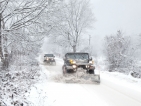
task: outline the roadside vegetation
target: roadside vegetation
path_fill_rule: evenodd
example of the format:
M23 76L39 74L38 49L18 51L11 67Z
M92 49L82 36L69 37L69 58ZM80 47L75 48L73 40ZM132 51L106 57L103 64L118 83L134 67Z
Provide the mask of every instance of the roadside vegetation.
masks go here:
M105 49L105 53L106 59L108 63L107 66L108 64L108 71L113 72L115 71L127 74L131 74L132 76L137 78L141 78L141 71L140 67L141 67L139 64L140 60L140 56L136 54L140 52L139 50L140 48L139 49L139 44L134 45L134 43L131 38L130 36L125 36L120 30L114 35L106 36L105 39L105 46L104 44Z
M61 57L64 53L69 52L78 52L76 51L87 52L94 56L99 56L98 50L96 52L97 45L94 45L93 35L90 35L87 31L92 28L96 19L90 7L90 4L88 0L34 0L0 0L0 106L35 106L27 100L25 94L29 93L31 87L37 82L38 82L41 71L38 61L36 59L39 55L40 49L42 46L45 38L49 39L47 45L46 43L46 48L55 54ZM132 75L137 78L141 78L141 70L138 64L140 61L137 54L140 54L140 44L133 45L132 38L125 36L120 30L116 34L105 37L104 51L103 53L106 58L108 62L108 71L116 71L128 74L132 71ZM49 45L51 46L49 49Z

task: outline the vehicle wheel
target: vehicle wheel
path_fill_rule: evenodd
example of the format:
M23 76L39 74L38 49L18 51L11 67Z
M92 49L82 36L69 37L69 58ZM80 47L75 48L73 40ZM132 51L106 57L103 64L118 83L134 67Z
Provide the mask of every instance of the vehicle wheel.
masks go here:
M94 70L89 70L89 74L94 74Z

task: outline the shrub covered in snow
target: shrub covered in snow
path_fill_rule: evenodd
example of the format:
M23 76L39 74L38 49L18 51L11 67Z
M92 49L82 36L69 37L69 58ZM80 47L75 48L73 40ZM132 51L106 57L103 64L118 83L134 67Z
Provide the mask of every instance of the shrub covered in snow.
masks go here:
M21 57L20 59L18 55L17 58L15 58L17 62L12 62L7 70L1 70L0 75L0 106L31 106L31 103L26 100L25 93L29 92L31 87L34 83L35 84L38 80L40 69L38 65L37 61L33 60L27 56L23 56L22 54L22 59ZM30 62L34 63L35 64L27 63ZM22 61L20 62L21 59L24 61ZM25 60L28 60L28 62L26 61Z
M105 40L106 42L105 48L106 54L107 59L109 63L109 71L116 71L128 74L131 71L136 70L136 73L141 73L140 69L139 68L135 63L137 62L137 60L134 56L135 49L132 46L131 41L129 37L123 36L124 35L120 32L122 31L118 31L116 35L106 36Z

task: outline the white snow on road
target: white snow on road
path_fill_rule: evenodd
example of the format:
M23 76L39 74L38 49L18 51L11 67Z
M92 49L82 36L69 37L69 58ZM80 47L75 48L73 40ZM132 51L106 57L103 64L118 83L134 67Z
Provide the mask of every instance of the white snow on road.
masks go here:
M141 106L141 99L140 101L141 95L141 80L133 78L129 75L125 75L120 73L112 72L112 73L104 71L101 71L100 76L101 74L101 83L100 85L94 84L85 84L73 83L57 82L54 80L54 76L60 76L60 80L62 77L62 68L63 60L58 58L56 58L57 64L56 66L51 66L43 65L43 63L40 65L42 69L41 79L39 83L38 83L32 88L28 98L29 98L30 101L34 103L34 106Z

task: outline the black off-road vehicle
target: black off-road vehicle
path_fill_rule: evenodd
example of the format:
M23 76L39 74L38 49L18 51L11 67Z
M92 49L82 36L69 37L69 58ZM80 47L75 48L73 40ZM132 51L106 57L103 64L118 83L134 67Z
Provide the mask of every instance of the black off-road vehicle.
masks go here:
M44 57L44 63L51 65L56 65L55 56L52 54L45 54Z
M95 66L92 64L94 64L94 60L93 62L92 57L90 59L89 54L90 53L86 53L79 52L75 53L66 53L64 59L64 64L62 68L63 70L63 74L64 76L68 75L67 73L71 74L72 73L80 73L78 72L83 70L84 74L85 75L81 75L81 78L88 79L86 78L90 79L89 78L93 81L99 83L100 83L100 71L99 73L95 73Z
M92 74L96 73L93 71L95 70L95 66L92 64L94 63L92 59L93 58L90 58L88 53L66 53L64 58L63 73L63 74L71 72L69 73L74 72L76 72L78 68L82 68L86 70L86 73Z

